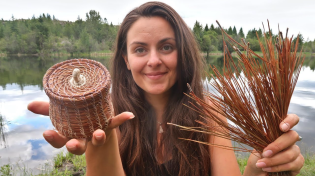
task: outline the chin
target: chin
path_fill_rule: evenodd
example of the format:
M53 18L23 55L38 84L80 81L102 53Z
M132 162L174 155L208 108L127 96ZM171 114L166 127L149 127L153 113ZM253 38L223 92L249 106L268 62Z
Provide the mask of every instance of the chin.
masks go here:
M153 95L159 95L164 94L168 92L169 92L170 89L161 88L163 89L161 89L160 87L159 89L155 89L143 90L147 93Z

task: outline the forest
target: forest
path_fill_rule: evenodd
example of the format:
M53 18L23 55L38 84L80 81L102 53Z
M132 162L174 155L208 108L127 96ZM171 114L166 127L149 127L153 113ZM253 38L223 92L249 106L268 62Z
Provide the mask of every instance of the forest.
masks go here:
M75 53L89 53L94 52L109 53L113 52L115 40L119 26L108 22L107 18L102 18L98 11L90 10L86 15L85 19L78 17L76 21L72 22L68 21L61 21L49 14L42 14L37 17L34 16L30 19L15 19L13 15L9 21L0 20L0 53L7 54L25 54L48 55L54 53L69 53L72 55ZM220 29L212 24L207 24L203 27L200 22L196 21L192 30L199 44L200 50L208 55L211 53L218 53L222 52L222 33ZM224 30L239 43L243 37L250 45L251 49L260 52L260 46L257 37L258 36L262 42L264 37L262 29L250 29L245 36L243 28L237 29L231 26ZM303 47L303 51L313 53L315 52L315 38L313 41L305 40L302 34L299 34L299 48ZM274 33L271 30L271 35L274 36L278 32ZM294 41L296 40L296 34Z

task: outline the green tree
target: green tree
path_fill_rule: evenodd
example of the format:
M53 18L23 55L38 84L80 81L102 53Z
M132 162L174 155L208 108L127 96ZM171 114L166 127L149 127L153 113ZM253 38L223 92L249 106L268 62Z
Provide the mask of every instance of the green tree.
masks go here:
M256 51L261 51L260 45L258 39L256 38L249 38L248 40L247 38L247 43L248 41L250 45L249 46L251 50Z
M70 23L66 23L66 24L64 28L64 36L68 37L66 38L71 38L73 34L72 24Z
M245 37L242 27L241 27L238 34L241 38L244 38Z
M234 26L232 31L232 35L237 35L237 30L235 26Z
M233 35L233 31L231 27L232 26L230 26L227 31L227 32L229 35Z
M91 39L90 33L89 35L85 29L81 34L80 38L80 42L81 50L82 52L86 52L86 50L89 54L91 51L91 42L89 41L91 41L90 37Z
M209 56L210 48L211 44L211 40L209 35L203 35L201 48L202 50L203 51L207 53L207 59Z
M246 39L251 39L256 38L256 29L255 28L253 29L248 31L247 36L246 34Z
M11 27L11 33L18 33L18 26L17 25L18 21L16 20L15 19L13 15L12 14L11 20L13 21L9 24L11 24L10 29Z
M262 31L259 27L259 30L257 32L258 37L261 38L262 38Z
M101 17L98 11L97 13L95 10L91 10L87 13L86 14L86 21L89 22L96 23L100 23L102 18Z
M204 30L205 32L209 31L209 28L207 24L206 25Z
M213 24L211 24L210 29L211 30L213 30L214 32L215 29Z
M37 23L36 26L37 33L36 42L39 50L42 51L44 48L44 42L48 39L49 35L49 29L45 24L41 23Z
M298 38L299 38L298 45L298 51L301 50L304 43L304 38L302 34L298 34L298 36L293 39L293 43L296 43L297 39Z
M197 21L196 21L194 26L193 28L193 32L196 39L200 47L201 47L202 43L203 32L202 25Z
M84 22L80 17L79 15L78 17L74 24L73 30L75 39L79 39L82 29L83 31L84 26Z

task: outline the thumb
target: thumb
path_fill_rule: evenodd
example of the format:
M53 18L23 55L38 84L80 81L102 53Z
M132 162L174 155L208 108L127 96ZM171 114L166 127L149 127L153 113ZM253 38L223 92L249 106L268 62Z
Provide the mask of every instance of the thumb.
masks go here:
M261 154L260 154L255 150L254 149L249 157L247 162L247 166L246 167L243 175L247 175L245 174L251 175L262 176L266 176L266 173L262 171L262 169L258 167L257 166L258 161L261 159ZM247 174L250 173L252 174Z
M135 117L133 113L129 112L124 112L116 116L111 119L111 124L110 122L109 128L115 128L117 127L126 121L134 118Z

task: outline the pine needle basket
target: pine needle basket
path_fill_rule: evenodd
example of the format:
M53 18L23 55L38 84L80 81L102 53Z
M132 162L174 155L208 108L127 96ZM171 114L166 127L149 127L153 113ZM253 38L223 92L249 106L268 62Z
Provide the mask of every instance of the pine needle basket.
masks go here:
M91 138L95 130L100 129L105 130L110 122L113 115L112 110L112 106L110 98L110 90L111 80L109 72L104 65L97 61L86 59L73 59L71 60L67 60L56 64L49 68L43 78L43 85L45 92L50 99L49 114L53 126L63 135L69 138Z

